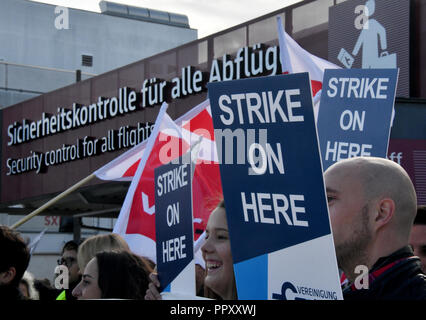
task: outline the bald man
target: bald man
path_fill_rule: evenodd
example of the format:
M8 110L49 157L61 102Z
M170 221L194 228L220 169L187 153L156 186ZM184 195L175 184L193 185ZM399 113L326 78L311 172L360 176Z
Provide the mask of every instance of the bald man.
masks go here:
M343 291L345 299L417 299L426 300L426 276L422 273L419 260L408 245L410 233L416 213L416 194L412 183L408 175L402 167L394 162L386 159L370 157L359 157L340 161L329 167L324 174L330 216L338 264L350 284Z

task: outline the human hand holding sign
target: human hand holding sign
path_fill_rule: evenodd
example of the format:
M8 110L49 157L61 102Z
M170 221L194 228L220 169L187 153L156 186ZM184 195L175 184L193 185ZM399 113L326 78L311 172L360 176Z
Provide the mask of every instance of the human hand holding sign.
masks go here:
M146 300L162 300L162 298L158 290L160 286L160 284L156 268L155 268L154 272L150 273L149 278L151 282L150 282L144 298Z

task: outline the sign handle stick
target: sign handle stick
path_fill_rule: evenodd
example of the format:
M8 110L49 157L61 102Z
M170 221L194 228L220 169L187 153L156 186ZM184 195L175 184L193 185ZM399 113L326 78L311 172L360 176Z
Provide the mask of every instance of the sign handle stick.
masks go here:
M58 201L74 191L81 186L85 184L96 176L93 172L92 174L83 179L72 186L52 199L20 220L14 224L9 228L14 229L15 229L26 222L46 209Z

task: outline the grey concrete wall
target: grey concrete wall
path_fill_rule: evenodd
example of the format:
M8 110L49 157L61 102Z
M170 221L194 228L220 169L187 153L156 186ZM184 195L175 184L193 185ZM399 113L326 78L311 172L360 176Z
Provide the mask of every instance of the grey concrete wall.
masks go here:
M4 107L5 107L16 104L34 97L40 94L38 94L22 92L13 91L0 89L0 109Z
M92 12L74 9L68 9L68 23L69 29L57 29L55 21L59 16L63 17L63 12L54 13L57 6L22 0L0 0L0 59L10 62L40 66L73 70L78 69L91 73L99 74L139 60L196 39L197 35L197 30L116 17ZM88 54L93 56L93 67L82 67L81 62L81 54Z

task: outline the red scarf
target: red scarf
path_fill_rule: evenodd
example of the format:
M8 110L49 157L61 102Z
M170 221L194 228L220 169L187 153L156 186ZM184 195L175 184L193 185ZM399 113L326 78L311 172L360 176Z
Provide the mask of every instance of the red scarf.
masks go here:
M369 286L373 282L382 274L397 264L410 258L412 257L405 257L390 263L374 271L369 274ZM343 272L340 279L341 286L346 286L349 284L349 280ZM353 282L350 286L351 290L354 291L358 290Z

